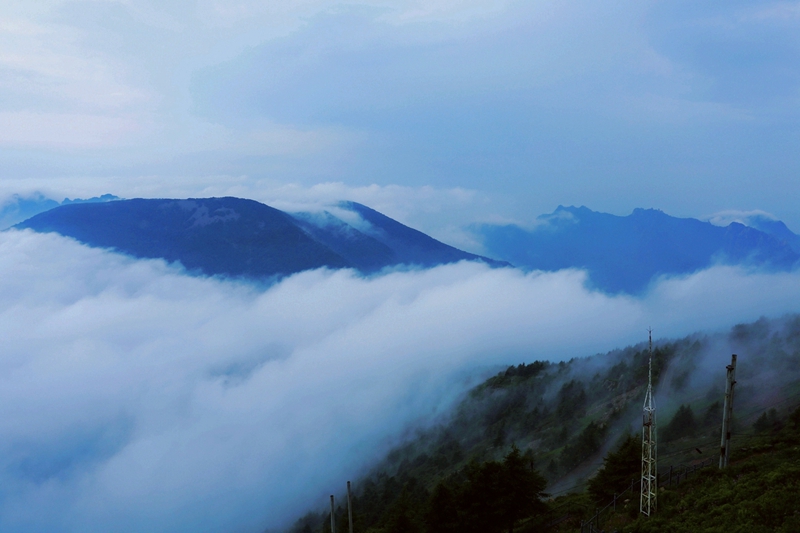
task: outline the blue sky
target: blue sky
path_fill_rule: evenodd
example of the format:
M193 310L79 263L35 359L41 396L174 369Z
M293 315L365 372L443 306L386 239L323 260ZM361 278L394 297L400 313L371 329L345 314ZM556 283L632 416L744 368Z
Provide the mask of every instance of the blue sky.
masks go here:
M124 196L175 196L235 194L277 203L335 195L362 201L441 236L452 226L479 220L529 220L560 205L583 204L597 210L627 215L634 207L659 207L674 215L702 217L724 210L766 210L800 231L795 192L800 160L798 125L800 33L800 2L593 2L441 0L169 1L9 1L0 6L0 193L43 191L55 197L112 193Z

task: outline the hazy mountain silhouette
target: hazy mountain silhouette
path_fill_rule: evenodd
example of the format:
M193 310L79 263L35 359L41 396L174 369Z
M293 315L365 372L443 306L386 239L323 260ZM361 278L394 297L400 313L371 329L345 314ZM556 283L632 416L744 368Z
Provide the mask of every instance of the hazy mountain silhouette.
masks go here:
M53 231L93 246L110 248L141 258L161 258L182 263L188 270L207 275L241 276L255 278L285 275L316 268L353 268L368 274L395 265L433 266L464 260L480 260L497 267L512 264L526 269L552 271L568 268L587 269L592 285L604 291L636 293L645 289L657 275L685 275L718 263L739 264L770 269L791 269L800 262L800 239L781 222L763 216L747 221L748 226L734 222L725 227L690 218L675 218L655 209L638 209L623 217L593 211L585 207L559 207L554 213L540 216L532 228L486 224L473 227L492 260L451 247L356 202L341 202L329 211L288 214L255 201L228 197L180 200L151 199L115 200L109 195L95 199L64 202L15 226L43 232ZM36 197L35 204L53 206L56 202Z
M781 221L762 215L754 215L747 218L743 223L748 226L759 230L771 235L792 248L796 253L800 254L800 236L794 233Z
M637 293L645 289L654 278L660 275L678 275L691 273L718 263L748 265L771 269L791 269L799 262L800 255L791 245L797 238L781 221L770 221L770 233L738 223L722 227L691 218L675 218L655 209L635 209L630 216L618 216L595 212L585 207L567 207L559 206L554 213L540 216L533 227L528 229L515 225L478 225L472 229L482 241L488 255L526 269L552 271L573 267L587 269L592 285L605 291ZM782 237L776 236L775 232L782 232Z
M79 198L73 199L66 198L60 203L52 199L45 196L39 192L35 192L25 196L15 194L5 200L0 207L0 230L6 229L35 215L49 210L61 205L65 205L75 203L92 203L105 202L119 199L118 197L110 194L105 194L101 196L84 199Z

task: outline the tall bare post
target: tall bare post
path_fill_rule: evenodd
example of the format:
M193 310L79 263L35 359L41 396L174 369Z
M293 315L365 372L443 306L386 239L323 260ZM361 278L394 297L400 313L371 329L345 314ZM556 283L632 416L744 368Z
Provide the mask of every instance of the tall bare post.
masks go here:
M330 496L331 519L331 533L335 533L335 523L334 502L334 495Z
M727 372L726 387L724 401L723 419L721 435L721 441L719 467L721 469L727 467L730 453L731 426L732 416L735 380L735 373L737 358L737 354L732 354L731 364L726 366Z
M353 533L353 519L352 514L351 491L351 482L347 480L347 505L348 511L349 529L349 533Z
M642 458L642 469L640 499L640 513L649 516L656 511L657 505L658 476L657 471L656 424L656 410L652 387L652 330L648 330L649 336L649 362L648 383L643 408Z

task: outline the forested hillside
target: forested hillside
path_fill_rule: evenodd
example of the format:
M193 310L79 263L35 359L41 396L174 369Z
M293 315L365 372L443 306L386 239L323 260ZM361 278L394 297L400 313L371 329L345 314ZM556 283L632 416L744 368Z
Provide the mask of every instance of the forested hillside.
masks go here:
M800 531L800 506L797 496L800 485L800 408L769 409L747 428L742 428L733 441L730 465L721 471L716 457L709 457L706 462L695 458L693 467L678 469L662 468L657 510L651 518L639 514L638 485L634 483L634 491L623 494L617 499L617 503L596 514L598 507L612 502L613 491L619 494L619 480L628 485L631 476L638 481L638 463L619 460L637 450L621 448L610 454L601 470L592 480L587 494L571 494L550 502L551 515L559 522L543 531L562 532L577 531L581 523L591 523L597 531L615 531L619 533L646 533L667 531L673 533L728 532L757 533L792 533Z
M647 378L648 351L645 343L607 353L558 363L536 361L512 366L471 390L446 420L399 445L366 475L353 481L356 533L447 531L468 531L498 509L506 509L505 518L495 516L480 530L484 532L539 529L554 518L552 505L538 505L542 491L552 497L585 490L587 480L596 474L608 452L628 448L618 460L637 472L642 400ZM739 355L734 423L734 437L775 427L788 418L789 408L800 402L800 316L795 315L776 320L762 319L754 323L738 325L725 333L697 334L681 339L654 342L653 365L659 421L659 451L662 468L712 456L718 451L725 369L733 352ZM509 486L507 479L520 479L532 504L523 517L510 522L509 494L492 492L492 487ZM328 512L310 512L296 523L291 532L316 533L330 530ZM431 509L450 509L449 525L432 527ZM592 490L598 503L614 493L614 483L605 483L605 490ZM336 531L346 531L346 509L337 510L342 527ZM479 487L487 493L476 500L469 495ZM626 474L616 482L623 487L631 483Z

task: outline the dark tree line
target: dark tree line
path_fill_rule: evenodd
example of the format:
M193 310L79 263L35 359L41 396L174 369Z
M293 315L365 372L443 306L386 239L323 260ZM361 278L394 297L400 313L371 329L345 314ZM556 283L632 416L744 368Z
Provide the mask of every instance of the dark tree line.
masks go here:
M471 463L466 468L462 479L440 482L434 490L424 519L425 531L431 533L512 533L517 525L526 519L543 515L547 509L542 500L547 482L515 446L502 462L492 461L481 464Z
M406 478L400 486L396 477L384 478L382 486L371 486L358 498L354 500L355 525L358 532L404 533L508 533L521 532L520 526L529 522L534 523L547 514L547 506L542 500L545 495L546 481L535 468L531 455L522 453L515 445L502 461L470 462L462 471L439 482L431 491L427 491L415 478ZM330 514L314 518L318 525L314 527L310 519L301 519L293 530L302 533L330 533ZM347 512L340 507L335 514L337 533L348 531Z

